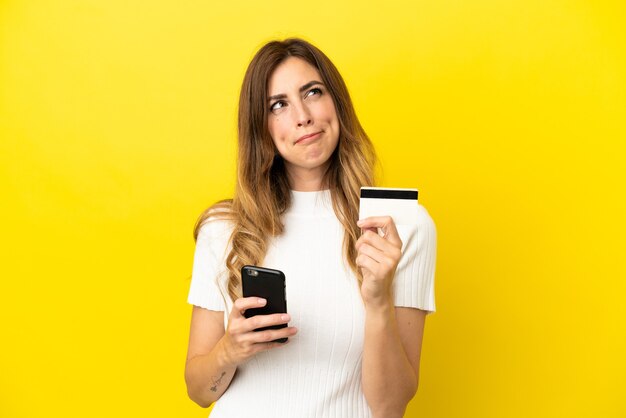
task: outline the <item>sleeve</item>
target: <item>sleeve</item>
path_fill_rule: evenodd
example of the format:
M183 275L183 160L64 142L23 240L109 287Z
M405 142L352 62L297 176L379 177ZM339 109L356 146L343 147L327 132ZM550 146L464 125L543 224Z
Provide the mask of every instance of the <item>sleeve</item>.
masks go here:
M436 259L437 238L435 224L425 208L418 204L418 213L416 225L397 225L398 231L403 242L402 256L397 268L393 284L394 292L394 306L417 308L431 313L435 312L435 291L434 282Z
M202 226L200 230L196 241L191 282L187 302L193 305L216 311L225 311L225 305L223 293L221 290L221 283L226 275L226 270L224 262L225 246L224 234L221 234L216 224L220 221L210 221Z

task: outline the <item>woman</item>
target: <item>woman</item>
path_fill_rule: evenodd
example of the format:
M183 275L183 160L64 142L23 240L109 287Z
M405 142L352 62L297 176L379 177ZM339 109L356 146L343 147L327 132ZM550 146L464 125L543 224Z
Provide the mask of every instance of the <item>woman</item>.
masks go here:
M190 398L205 408L215 402L212 417L401 417L418 387L420 355L425 315L435 310L433 288L436 238L434 225L426 210L418 204L418 224L397 226L390 217L368 218L357 223L360 186L372 185L375 156L371 143L356 117L345 83L331 61L316 47L300 39L269 42L259 50L248 67L240 93L238 177L234 199L214 205L202 214L195 227L196 249L192 279L188 301L194 305L185 375ZM263 306L265 301L255 297L241 298L240 268L247 264L279 269L285 273L289 313L244 318L245 310ZM254 332L255 328L288 323L287 328ZM270 341L287 337L287 344Z

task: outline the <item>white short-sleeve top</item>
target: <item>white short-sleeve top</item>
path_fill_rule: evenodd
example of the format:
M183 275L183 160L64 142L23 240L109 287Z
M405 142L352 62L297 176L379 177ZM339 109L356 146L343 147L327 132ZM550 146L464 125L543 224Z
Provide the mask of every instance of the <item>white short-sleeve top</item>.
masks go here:
M231 384L214 406L211 417L233 418L240 417L371 417L370 411L361 389L361 362L363 347L365 314L357 279L343 258L343 228L332 208L330 190L315 192L292 192L292 205L284 216L285 234L270 239L268 252L262 266L283 271L286 277L287 306L292 319L289 324L298 328L298 333L283 347L259 353L245 364L239 366ZM435 311L434 284L437 239L435 225L424 207L419 205L416 225L396 225L402 241L402 256L396 271L393 287L395 306L421 309L430 313ZM232 307L226 284L228 276L224 260L231 248L229 243L232 227L228 221L212 220L201 227L197 240L188 303L211 310L226 311L225 322Z

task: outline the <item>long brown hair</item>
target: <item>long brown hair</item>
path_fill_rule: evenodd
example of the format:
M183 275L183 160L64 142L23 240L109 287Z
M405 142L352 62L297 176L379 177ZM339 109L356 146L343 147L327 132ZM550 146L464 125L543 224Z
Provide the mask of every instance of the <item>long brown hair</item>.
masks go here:
M377 161L373 146L357 117L345 83L339 72L327 56L314 46L300 38L289 38L282 41L272 41L264 45L254 56L246 72L240 92L238 116L238 153L236 190L233 199L219 202L204 211L197 221L193 232L196 240L200 229L210 219L229 219L234 226L231 238L232 248L226 259L226 266L229 272L228 293L233 301L241 296L240 281L240 268L245 265L258 265L264 261L269 237L282 235L284 227L280 216L290 207L291 191L284 163L277 151L268 130L268 82L275 68L289 57L301 58L317 69L333 100L340 126L339 140L323 180L330 190L334 212L344 227L343 251L345 258L358 279L362 280L356 264L357 253L354 246L361 232L357 225L360 187L374 185L374 168Z

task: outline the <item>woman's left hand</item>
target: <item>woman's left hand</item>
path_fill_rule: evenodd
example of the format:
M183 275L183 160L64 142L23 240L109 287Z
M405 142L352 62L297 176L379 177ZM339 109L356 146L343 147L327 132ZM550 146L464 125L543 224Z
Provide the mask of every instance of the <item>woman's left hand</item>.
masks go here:
M394 222L390 216L384 217L371 217L358 221L357 225L362 228L363 234L356 243L356 247L358 254L356 261L357 266L361 268L363 279L361 293L366 305L381 306L393 305L392 296L392 283L396 269L401 257L402 242L400 238ZM382 229L384 235L380 236L378 232L378 228Z

